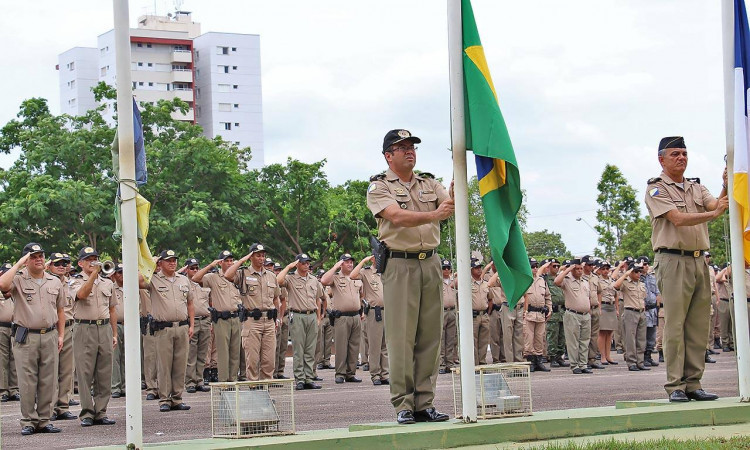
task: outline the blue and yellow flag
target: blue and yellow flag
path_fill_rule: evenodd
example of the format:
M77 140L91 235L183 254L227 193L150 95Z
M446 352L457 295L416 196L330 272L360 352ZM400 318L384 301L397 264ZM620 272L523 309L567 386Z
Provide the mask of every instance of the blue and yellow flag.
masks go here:
M502 115L476 26L470 0L462 0L463 57L466 134L467 148L472 150L475 155L478 179L492 256L511 309L526 291L532 282L531 270L517 217L522 201L519 172L510 138Z

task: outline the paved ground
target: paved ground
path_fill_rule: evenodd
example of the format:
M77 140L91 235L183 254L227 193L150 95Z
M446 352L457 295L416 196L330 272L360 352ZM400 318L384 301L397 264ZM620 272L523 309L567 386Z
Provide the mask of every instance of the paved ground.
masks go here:
M616 400L645 400L666 397L663 388L665 373L663 364L647 372L629 372L622 361L618 366L610 366L591 375L573 375L569 369L558 368L549 373L536 372L531 375L533 407L535 411L615 405ZM360 384L347 383L343 385L333 384L333 370L323 370L318 373L324 378L322 390L295 392L297 430L308 430L346 427L351 424L390 421L396 418L389 402L388 386L377 387L370 384L366 373L357 373L366 380ZM20 408L17 402L0 404L0 418L2 422L2 448L32 448L57 449L125 443L125 399L112 399L107 415L118 422L113 426L99 426L82 429L77 421L59 421L55 424L63 429L62 433L54 435L41 434L25 437L20 435ZM157 401L144 402L143 425L145 443L211 437L211 419L208 393L185 394L184 400L193 408L186 412L159 413ZM708 364L703 384L706 389L725 397L738 395L735 353L716 355L717 364ZM451 375L439 375L436 399L437 408L453 415L453 399ZM291 358L287 358L286 375L291 374ZM72 408L76 414L80 409Z

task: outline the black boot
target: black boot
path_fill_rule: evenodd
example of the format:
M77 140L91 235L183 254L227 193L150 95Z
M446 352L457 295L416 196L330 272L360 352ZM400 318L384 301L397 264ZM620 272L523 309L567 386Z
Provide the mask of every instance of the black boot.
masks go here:
M211 369L211 382L217 383L218 381L219 383L218 372L218 368L215 368Z
M720 337L716 337L715 336L714 341L713 349L717 350L721 350L722 348Z
M542 362L541 356L535 356L534 359L534 363L536 367L536 371L537 370L544 372L548 372L552 369L547 368Z
M710 352L706 351L705 356L705 362L708 363L715 363L716 361L711 358L709 353Z
M644 365L654 367L656 367L660 364L658 362L653 360L652 356L652 352L648 351L646 351L644 357Z
M557 357L556 361L560 367L570 367L570 363L564 360L563 356L561 355Z
M658 359L660 363L663 362L664 362L664 357L663 350L661 350L657 353L659 353L659 357Z
M204 384L209 384L211 381L211 369L209 368L204 368L203 375Z
M530 362L530 372L534 372L536 368L536 366L535 357L530 355L525 358Z

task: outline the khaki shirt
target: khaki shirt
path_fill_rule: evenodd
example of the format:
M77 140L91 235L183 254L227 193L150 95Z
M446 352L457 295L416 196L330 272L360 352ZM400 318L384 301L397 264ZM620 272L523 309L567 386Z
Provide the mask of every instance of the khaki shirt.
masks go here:
M489 301L492 297L488 283L483 280L476 280L472 278L471 282L472 300L472 310L477 311L486 311L489 305Z
M602 303L614 304L617 299L618 294L613 285L614 281L609 278L599 278L599 289L602 294Z
M322 286L313 274L308 272L307 276L303 277L296 273L287 273L282 286L286 287L287 295L287 305L289 309L300 311L313 311L317 310L317 299L324 297Z
M590 287L589 282L583 279L583 277L577 280L571 275L567 275L563 281L562 287L565 299L565 307L581 313L590 312L591 305L589 297L590 293Z
M360 272L360 278L362 282L364 291L364 297L371 307L379 306L384 308L383 289L381 274L377 273L371 268L363 268Z
M443 278L443 308L455 308L457 304L457 294L456 290L453 286L453 280L450 278Z
M190 285L193 292L194 304L194 314L195 318L209 317L210 313L208 309L209 305L209 298L211 289L207 287L202 287L197 283L190 281Z
M280 297L280 289L276 280L276 275L271 271L264 269L257 271L251 266L243 269L239 269L235 275L234 283L238 285L244 276L243 285L247 292L240 292L240 297L245 308L252 310L257 309L264 311L271 310L276 308L274 301Z
M74 319L74 311L76 302L71 292L70 287L74 280L71 278L66 277L63 279L61 279L63 289L65 294L66 300L64 308L64 312L66 321Z
M351 312L360 310L361 300L362 282L359 280L351 280L348 276L344 276L339 272L333 275L333 283L330 287L333 295L332 297L331 310L338 310L342 312Z
M589 275L584 275L581 277L589 281L590 287L589 296L590 304L592 308L599 305L598 294L600 293L599 282L599 278L596 274L592 273Z
M236 312L238 305L242 303L239 292L233 283L227 280L224 276L219 273L206 273L202 280L203 287L210 289L210 301L213 308L220 312Z
M686 178L684 180L684 189L680 187L663 172L658 179L648 185L645 197L645 202L651 218L652 230L652 247L655 251L660 248L665 248L687 250L705 250L709 248L708 224L704 223L698 225L677 227L666 218L665 214L674 209L687 213L698 213L707 211L705 205L715 200L705 187Z
M620 290L623 294L624 300L624 307L629 308L634 308L642 311L645 307L646 289L645 284L639 281L634 281L627 277L620 286Z
M718 295L720 299L728 299L732 296L730 294L731 284L727 281L723 281L725 282L717 282L718 291Z
M124 296L124 292L123 288L115 284L114 289L115 295L117 300L117 304L115 307L117 323L124 324L124 301L123 303Z
M151 302L150 293L149 289L139 289L139 311L141 317L147 317L148 314L151 314L152 309L151 306Z
M533 281L526 293L526 298L525 300L529 306L541 308L545 306L550 310L552 306L551 295L549 288L545 279L538 275ZM527 311L526 318L527 321L538 322L544 322L546 318L543 312L531 311Z
M448 192L438 181L414 174L408 188L392 170L388 169L383 177L372 182L368 187L367 200L368 207L375 217L379 232L379 239L385 242L389 249L401 251L418 251L435 249L440 244L440 233L439 220L413 227L400 227L381 217L382 211L392 205L397 205L402 209L420 212L427 212L436 210L441 203L450 197Z
M58 309L63 310L65 303L65 296L61 281L57 277L47 273L43 273L43 281L40 286L28 273L28 269L24 268L18 271L14 277L10 292L11 297L14 303L13 321L20 326L32 329L46 329L57 325L58 317Z
M69 288L70 294L73 298L75 302L74 315L75 319L84 320L93 320L108 319L110 316L109 308L117 306L117 299L114 293L114 283L110 280L97 276L89 296L85 299L77 298L77 294L81 287L89 280L89 275L82 273L73 278Z
M151 305L151 313L155 321L174 322L188 320L189 317L187 308L188 302L194 302L193 294L190 288L190 281L186 276L175 273L173 281L169 279L161 273L157 273L151 279L149 286L149 290Z
M0 322L4 322L8 323L12 322L13 318L14 304L10 297L6 298L1 291L0 293Z

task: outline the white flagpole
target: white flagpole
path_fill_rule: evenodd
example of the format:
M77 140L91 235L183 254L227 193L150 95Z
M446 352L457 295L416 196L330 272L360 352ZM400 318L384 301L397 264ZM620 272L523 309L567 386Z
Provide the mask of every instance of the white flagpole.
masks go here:
M474 355L470 269L470 257L467 164L464 112L463 71L463 53L461 0L448 0L449 69L450 73L451 121L452 150L454 174L456 252L458 280L458 295L461 392L462 396L462 414L464 422L477 422L477 412Z
M128 0L113 0L116 56L118 134L120 177L122 232L122 247L124 286L124 319L126 406L126 431L127 445L139 449L143 448L141 382L138 271L138 248L137 239L134 141L133 116L133 104L131 88L131 55L129 25L129 7Z
M744 402L750 402L750 332L748 328L747 295L745 285L745 279L742 226L740 221L739 206L732 196L734 182L733 178L734 168L735 132L734 127L735 115L734 93L735 89L734 46L734 0L722 0L722 14L725 102L725 120L729 203L731 252L735 323L735 345L738 371L740 399ZM744 103L738 112L744 117Z

